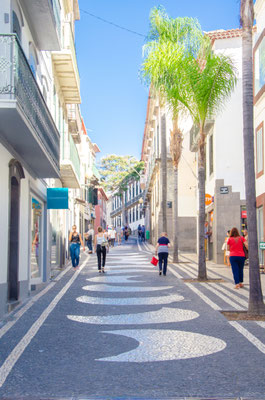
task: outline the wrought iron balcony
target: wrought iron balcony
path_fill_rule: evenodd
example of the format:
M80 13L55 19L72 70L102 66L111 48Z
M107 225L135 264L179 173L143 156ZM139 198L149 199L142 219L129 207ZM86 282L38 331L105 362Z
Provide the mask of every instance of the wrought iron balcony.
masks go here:
M139 202L140 199L144 197L144 195L145 191L144 191L140 193L136 196L135 196L131 199L125 202L125 206L128 207L138 202Z
M2 142L12 148L19 157L29 166L38 178L59 177L59 168L60 136L44 99L27 60L18 40L15 34L0 34L0 138Z
M62 157L60 163L61 179L64 187L73 188L80 188L80 160L76 146L71 136L70 135L69 140L65 144L63 148Z
M110 213L110 216L113 217L121 213L122 211L122 206L121 206L117 208Z
M34 38L36 42L39 49L47 51L53 51L60 50L61 23L60 18L60 11L59 0L21 0L20 2L22 7L25 14L29 20L32 27L32 31L34 34Z

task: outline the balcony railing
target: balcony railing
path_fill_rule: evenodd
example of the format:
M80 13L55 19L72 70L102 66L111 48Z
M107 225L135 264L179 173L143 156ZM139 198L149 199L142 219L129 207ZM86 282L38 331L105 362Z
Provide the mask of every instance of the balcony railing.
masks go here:
M1 118L3 122L2 114L7 116L7 111L16 108L11 117L9 126L0 128L0 133L5 135L8 142L13 146L15 150L21 154L25 153L24 148L28 146L36 147L37 152L33 154L26 159L27 163L31 166L39 177L47 177L58 176L59 170L60 136L52 117L33 74L19 42L15 34L0 34L0 100ZM44 171L40 171L42 158L38 158L38 154L44 154L43 158L49 156L47 162L51 161L53 168L56 172L43 176ZM21 124L13 133L11 126L16 123L13 117L20 118ZM25 125L25 119L21 120L21 112L28 123ZM25 138L21 137L24 131ZM38 159L34 162L34 157ZM46 164L48 170L50 169Z
M71 136L70 137L70 160L72 161L74 168L79 180L80 180L80 160L76 146Z
M142 199L144 196L144 191L140 193L136 196L135 196L131 199L125 202L125 206L127 207L139 201L141 197Z
M92 168L93 174L99 181L101 178L99 171L95 165L94 164Z
M78 105L76 104L67 104L67 111L68 121L69 131L71 134L75 143L80 144L81 142L81 138L82 124L80 110Z
M116 215L117 214L121 213L122 209L122 206L121 206L117 208L110 213L111 218L112 217Z

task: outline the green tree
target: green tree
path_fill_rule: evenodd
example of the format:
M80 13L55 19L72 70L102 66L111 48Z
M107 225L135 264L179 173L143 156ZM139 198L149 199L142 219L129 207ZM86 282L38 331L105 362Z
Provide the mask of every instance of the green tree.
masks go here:
M250 289L248 311L252 314L264 314L265 310L260 279L257 233L256 204L255 173L254 160L254 135L253 112L253 72L252 49L252 35L254 16L254 11L253 0L241 0L241 14L242 36L242 58L243 80L243 126L244 148L245 176L246 199L248 223L249 266L250 264L249 273Z
M142 171L144 167L143 162L137 160L131 156L120 156L113 154L102 158L99 166L99 170L101 174L102 178L102 184L105 190L117 195L121 197L122 207L122 224L125 225L125 206L124 193L127 189L128 182L132 179L138 180Z
M183 109L186 102L186 93L181 84L181 70L183 62L186 53L197 54L200 47L200 43L203 35L197 20L192 18L179 18L173 19L168 16L163 8L155 8L151 11L150 18L150 25L149 40L143 49L145 58L142 67L142 75L147 84L151 85L153 90L160 100L160 104L164 109L164 113L162 122L165 123L165 116L166 108L170 108L172 113L173 125L173 129L171 133L170 148L174 174L173 179L174 183L173 188L174 197L173 206L173 262L178 262L178 170L179 162L181 157L183 136L178 124L179 118L179 114ZM166 180L167 168L166 129L162 129L161 145L162 199L162 210L163 230L166 230L167 220L166 212L167 178Z

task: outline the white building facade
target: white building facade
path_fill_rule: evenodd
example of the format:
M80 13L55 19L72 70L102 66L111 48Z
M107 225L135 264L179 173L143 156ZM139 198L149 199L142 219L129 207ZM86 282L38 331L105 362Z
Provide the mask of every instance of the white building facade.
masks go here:
M88 185L94 185L94 174L95 148L88 137L83 139L82 120L80 112L80 83L74 43L75 22L79 17L78 0L2 0L0 12L0 179L1 188L0 209L2 267L0 271L0 316L25 299L32 290L48 281L66 263L69 256L68 247L68 235L72 225L82 220L78 227L83 230L85 210L82 206L82 219L76 217L76 198L82 198L80 191ZM69 188L69 209L47 209L47 188ZM86 149L87 155L82 154L82 140L89 143Z

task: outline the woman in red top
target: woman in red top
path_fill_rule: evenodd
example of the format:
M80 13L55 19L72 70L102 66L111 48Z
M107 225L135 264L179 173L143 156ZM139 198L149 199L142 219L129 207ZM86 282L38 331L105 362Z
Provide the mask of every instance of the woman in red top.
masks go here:
M248 244L245 238L240 236L238 231L235 227L230 231L230 236L227 242L228 249L230 252L230 261L232 269L235 284L235 288L238 289L244 286L243 283L243 272L245 260L245 255L243 247L243 242L248 249Z

